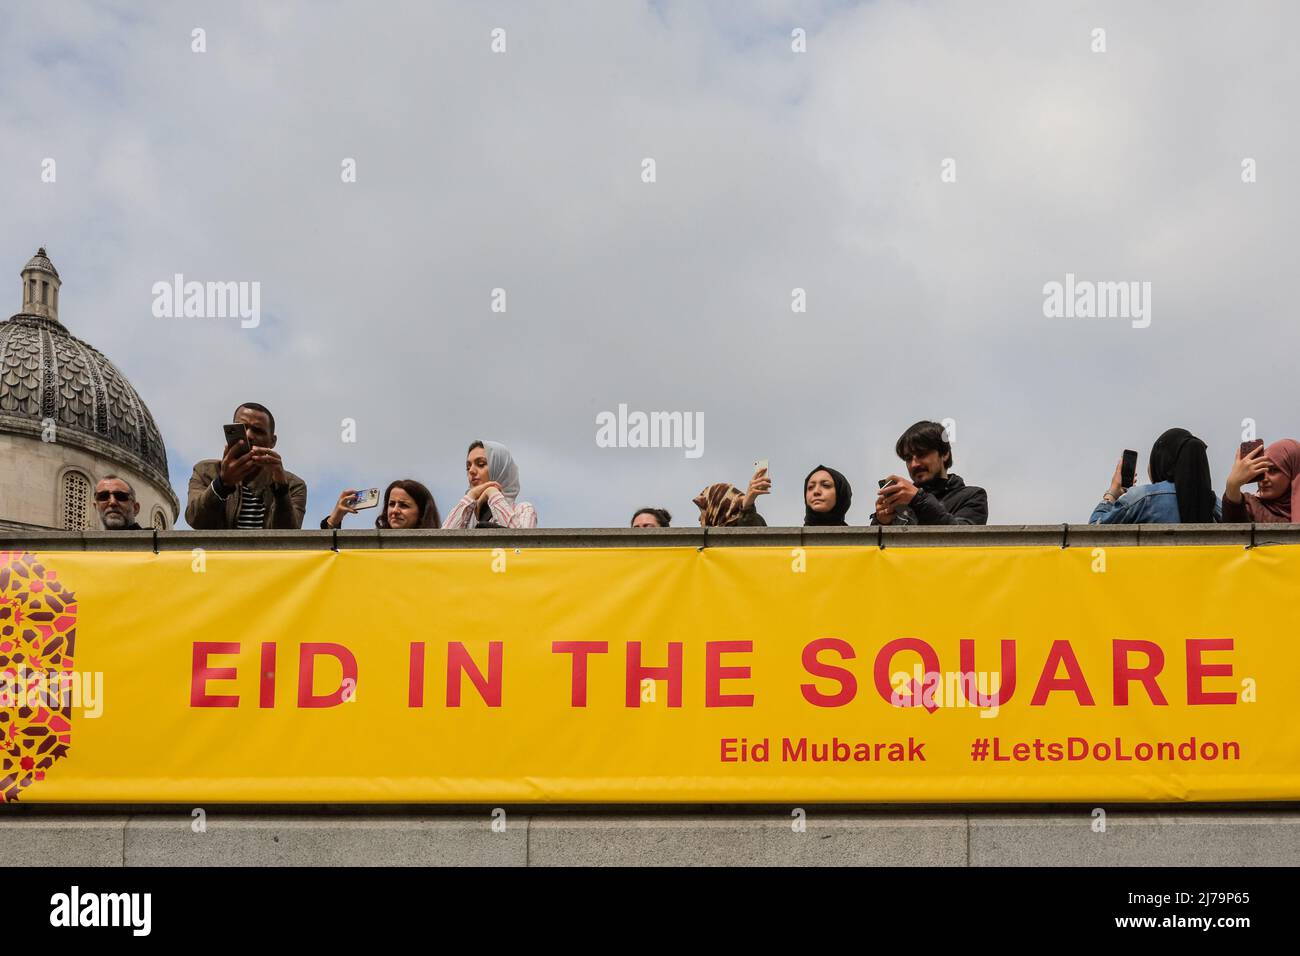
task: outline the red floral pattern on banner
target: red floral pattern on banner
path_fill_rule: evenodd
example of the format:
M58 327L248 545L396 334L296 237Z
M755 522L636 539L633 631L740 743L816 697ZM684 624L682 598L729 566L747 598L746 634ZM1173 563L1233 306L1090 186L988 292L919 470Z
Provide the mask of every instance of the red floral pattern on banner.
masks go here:
M71 741L71 702L70 687L75 649L77 606L75 596L64 588L56 573L30 552L0 551L0 803L17 801L19 794L34 782L44 780L48 770L68 753Z

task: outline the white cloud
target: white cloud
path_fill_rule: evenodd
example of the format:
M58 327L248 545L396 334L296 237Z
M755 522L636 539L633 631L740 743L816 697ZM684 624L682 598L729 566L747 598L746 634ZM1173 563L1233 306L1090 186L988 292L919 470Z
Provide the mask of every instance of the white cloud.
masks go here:
M957 472L988 488L995 522L1085 521L1124 446L1145 450L1164 427L1183 424L1207 439L1220 482L1246 415L1270 438L1300 433L1291 393L1296 336L1289 292L1297 193L1291 168L1298 69L1287 45L1300 17L1293 6L963 4L713 5L575 4L319 4L159 8L149 18L78 4L16 6L0 43L0 197L9 225L0 253L16 270L44 242L63 275L62 318L130 375L160 422L176 474L215 452L219 426L240 399L262 400L277 413L286 462L311 484L310 522L325 513L342 483L369 485L408 475L427 481L446 512L462 490L464 446L481 436L510 444L544 525L624 524L638 505L664 504L689 525L692 495L715 479L742 484L754 458L771 458L777 491L761 508L773 524L800 521L799 479L819 461L847 472L859 496L851 517L865 524L876 477L897 469L892 442L915 419L951 415L958 420ZM1042 318L1041 285L1070 271L1092 278L1151 280L1156 304L1152 328ZM151 318L149 286L180 271L189 278L260 280L263 324ZM706 454L596 448L595 414L619 406L704 412ZM359 445L339 443L341 418L358 419ZM58 158L58 184L39 183L41 157ZM789 29L808 28L808 54L790 53ZM509 53L489 53L491 27L507 28ZM1109 52L1089 53L1090 29L1107 27ZM1240 183L1241 157L1259 160L1259 183ZM809 313L790 313L790 289L807 288ZM190 28L207 29L208 53L189 52ZM507 288L509 313L489 312L492 288ZM939 183L942 158L957 159L958 183ZM358 183L340 183L342 158L357 158ZM657 159L658 183L639 181L644 156Z

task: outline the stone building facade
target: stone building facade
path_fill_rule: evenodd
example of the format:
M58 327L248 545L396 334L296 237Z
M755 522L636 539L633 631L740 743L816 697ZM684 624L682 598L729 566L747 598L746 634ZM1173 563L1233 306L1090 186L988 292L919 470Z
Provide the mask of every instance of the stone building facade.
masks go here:
M43 248L22 268L22 310L0 325L0 530L97 530L99 525L92 501L95 482L106 474L116 474L131 484L141 505L138 521L142 527L172 528L179 514L179 502L169 483L164 442L151 414L127 378L99 351L71 334L59 319L60 276Z

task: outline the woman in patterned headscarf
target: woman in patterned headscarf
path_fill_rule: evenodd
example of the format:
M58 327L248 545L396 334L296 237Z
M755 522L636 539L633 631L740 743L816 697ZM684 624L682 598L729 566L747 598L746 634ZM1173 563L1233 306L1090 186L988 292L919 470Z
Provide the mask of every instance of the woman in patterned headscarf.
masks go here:
M699 520L702 527L765 526L766 522L756 510L754 502L758 495L770 493L771 483L766 468L760 468L754 473L747 493L727 483L716 483L707 487L693 500L700 510Z
M519 487L518 469L508 449L498 442L476 440L468 448L466 460L466 470L469 488L466 493L453 509L443 524L443 529L488 528L532 528L537 526L537 515L532 505L526 502L516 503Z

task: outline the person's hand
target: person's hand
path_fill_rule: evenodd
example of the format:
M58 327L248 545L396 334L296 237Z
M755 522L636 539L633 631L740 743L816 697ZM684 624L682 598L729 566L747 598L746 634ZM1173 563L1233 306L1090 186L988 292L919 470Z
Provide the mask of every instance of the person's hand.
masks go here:
M1114 498L1118 499L1124 492L1122 484L1122 473L1123 459L1122 455L1117 464L1108 490L1110 495Z
M222 456L219 468L219 476L222 484L229 488L235 487L257 470L258 466L253 457L254 449L250 449L242 454L237 450L245 445L242 441L227 446Z
M268 448L255 446L251 454L258 467L267 470L271 483L280 486L285 485L287 482L282 461L279 454L272 449Z
M875 514L877 523L883 525L888 525L893 523L895 519L895 514L893 508L885 504L883 497L878 495L876 503Z
M1237 503L1240 499L1242 486L1256 482L1271 467L1271 461L1264 455L1265 449L1262 445L1252 450L1248 456L1243 459L1238 448L1232 468L1225 482L1225 495L1232 501Z
M488 481L479 485L471 487L467 493L473 497L475 501L482 501L488 493L490 489L495 488L501 490L500 484L495 481Z
M770 493L771 481L765 468L760 468L754 473L749 484L747 492L743 500L743 510L753 510L756 496Z
M327 524L332 528L340 528L346 514L356 514L358 509L354 507L356 501L357 489L349 489L342 492L333 511L327 520Z
M887 478L892 482L878 491L877 506L878 515L882 505L890 512L891 516L900 508L907 506L913 501L919 492L918 487L907 478L899 475L891 475Z

